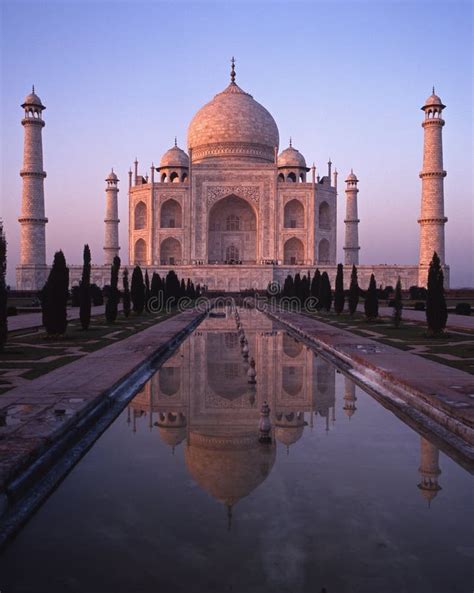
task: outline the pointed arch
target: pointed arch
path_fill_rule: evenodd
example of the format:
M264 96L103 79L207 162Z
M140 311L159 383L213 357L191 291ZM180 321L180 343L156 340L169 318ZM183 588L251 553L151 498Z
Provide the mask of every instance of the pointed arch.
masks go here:
M182 228L182 209L180 204L174 199L170 198L164 202L161 206L160 213L160 224L161 228Z
M330 257L330 245L328 240L324 238L319 242L318 251L318 261L321 263L329 263Z
M304 246L301 240L295 237L292 237L285 242L284 247L284 264L291 265L295 265L304 263Z
M330 208L329 204L324 200L319 207L319 228L327 230L331 228L331 215Z
M297 199L292 199L285 205L284 212L284 228L304 228L305 213L303 204Z
M139 201L135 206L134 215L134 229L137 230L145 229L147 225L147 206L143 201Z
M162 265L178 265L181 263L182 253L182 249L180 241L173 237L168 237L161 243L160 248L160 260Z
M135 242L134 253L134 261L135 265L146 265L146 243L144 239L140 238Z

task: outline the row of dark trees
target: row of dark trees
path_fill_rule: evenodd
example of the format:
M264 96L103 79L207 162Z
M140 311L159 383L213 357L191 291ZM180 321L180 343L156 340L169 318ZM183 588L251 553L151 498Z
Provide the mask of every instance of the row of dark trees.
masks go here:
M332 303L334 303L334 311L338 316L342 313L347 299L348 310L351 318L356 311L360 298L364 298L364 310L367 320L372 321L377 319L379 311L379 297L382 295L386 297L393 292L393 288L387 289L385 293L377 288L375 276L371 274L368 288L364 291L359 288L357 268L353 265L349 290L344 290L343 265L338 263L334 290L333 292L328 274L317 269L312 278L310 273L301 277L299 273L294 276L288 275L277 297L296 298L302 307L310 305L320 311L330 312ZM444 276L438 255L435 251L430 264L427 289L422 289L426 294L426 317L429 334L436 335L443 333L447 322L447 309L444 291ZM402 290L400 278L398 278L392 301L394 326L398 327L401 322L403 305L402 298ZM415 293L416 287L410 287L410 296Z
M8 330L7 319L7 304L8 294L6 282L6 267L7 245L3 227L3 221L0 220L0 351L2 351L6 343Z
M179 280L175 272L171 269L164 278L154 272L150 283L147 270L144 275L139 265L134 268L130 285L128 271L124 269L122 274L123 290L118 288L121 263L120 258L116 255L111 266L110 285L104 289L106 300L105 315L107 322L112 323L117 319L120 300L122 300L124 317L128 318L132 310L137 316L144 312L153 313L169 310L176 306L180 298L185 297L192 301L199 297L201 293L200 285L195 286L191 280ZM69 294L69 271L62 251L58 251L54 257L53 265L46 283L40 294L42 306L43 324L48 335L64 335L67 325L67 305ZM97 288L91 282L91 255L89 246L85 244L83 255L83 267L81 281L73 296L77 301L80 308L79 317L82 328L86 330L90 327L93 287Z
M348 309L351 316L355 313L361 296L365 296L365 307L366 315L370 320L378 317L378 293L373 273L367 291L363 292L359 287L357 269L354 265L352 269L350 287L348 291L344 290L343 265L338 264L335 284L335 288L333 292L327 271L322 273L317 268L312 278L310 273L301 277L299 273L294 276L288 275L278 297L296 298L303 308L309 304L318 310L329 312L333 303L335 314L340 315L343 311L347 298Z

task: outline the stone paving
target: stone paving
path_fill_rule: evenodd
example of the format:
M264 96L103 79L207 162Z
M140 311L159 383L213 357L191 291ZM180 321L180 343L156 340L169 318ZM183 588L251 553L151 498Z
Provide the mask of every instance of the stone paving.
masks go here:
M273 311L269 315L282 322L317 346L323 347L367 378L381 387L389 388L412 406L432 418L465 441L474 460L474 377L469 374L447 366L425 359L403 350L365 338L297 313Z
M164 347L203 315L195 309L184 312L152 326L123 340L100 349L36 379L24 383L0 396L0 491L4 490L9 481L20 471L25 468L61 435L73 426L115 386L121 382L143 363L150 359L157 350Z

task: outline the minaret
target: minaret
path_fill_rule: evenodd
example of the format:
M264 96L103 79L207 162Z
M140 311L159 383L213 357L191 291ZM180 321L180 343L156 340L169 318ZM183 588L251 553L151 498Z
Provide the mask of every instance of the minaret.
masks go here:
M35 290L43 288L47 275L46 256L45 226L47 222L45 215L44 198L44 180L46 173L43 169L42 136L42 129L45 124L42 118L42 113L45 108L40 99L35 93L33 87L32 92L27 96L21 106L24 110L24 116L21 122L24 128L24 149L23 166L20 172L23 182L21 214L19 218L20 228L20 264L17 268L17 289Z
M120 248L119 243L119 231L118 204L118 183L119 179L112 169L106 180L106 203L105 220L104 263L106 265L111 265L115 256L118 256Z
M424 498L428 501L428 505L430 506L431 501L441 489L438 483L438 477L441 473L439 466L439 450L427 440L421 436L420 449L420 465L419 469L421 480L418 486Z
M359 265L359 249L358 224L360 221L358 218L357 195L359 190L357 186L358 180L352 169L346 180L346 217L344 221L345 225L345 244L343 248L345 256L344 261L345 265Z
M424 132L423 168L420 174L422 181L421 214L418 221L420 225L420 242L419 273L418 286L426 286L427 282L428 268L435 251L438 255L444 267L445 262L445 241L444 226L447 220L444 214L444 179L446 172L443 168L442 135L442 128L445 123L442 117L442 112L445 107L440 98L435 94L433 86L433 93L426 101L422 109L426 115L422 125Z
M344 412L350 419L357 409L356 404L357 398L355 392L355 384L352 380L347 377L344 377L344 394L343 398L344 400L344 404L343 408Z

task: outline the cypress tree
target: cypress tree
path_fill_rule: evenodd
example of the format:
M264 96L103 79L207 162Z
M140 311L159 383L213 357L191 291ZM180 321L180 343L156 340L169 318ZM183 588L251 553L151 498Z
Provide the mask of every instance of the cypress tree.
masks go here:
M293 277L289 274L288 274L285 280L283 290L283 295L281 296L287 297L291 297L294 293L294 286Z
M41 292L43 324L48 335L63 335L67 327L67 307L69 279L69 270L66 265L66 261L62 250L55 253L52 267L45 285Z
M130 314L131 304L130 290L129 285L128 270L126 267L123 272L123 312L125 317L128 318Z
M144 284L145 282L145 310L146 312L150 312L150 300L151 296L150 283L148 274L148 270L146 270L145 273Z
M311 283L311 296L317 299L316 309L319 311L322 307L320 300L320 292L321 274L318 268L316 270L315 274Z
M359 299L359 295L360 291L358 283L358 276L357 269L355 265L353 265L351 275L351 279L349 291L348 302L349 311L351 318L356 311L358 305Z
M186 296L186 285L184 279L185 278L181 279L180 285L179 296L180 298Z
M430 264L428 275L428 287L426 305L426 317L428 326L428 330L430 334L435 336L443 333L446 326L448 316L444 290L444 276L439 257L435 251Z
M332 302L332 297L331 286L329 278L327 272L323 272L321 276L320 287L320 291L319 298L321 303L321 307L328 312L330 311Z
M301 279L300 274L298 273L297 272L294 278L294 296L298 299L301 304L302 300L301 281Z
M402 303L402 296L401 281L399 276L398 278L395 290L393 313L394 325L397 329L400 325L401 321L403 304Z
M307 300L310 295L310 286L308 276L304 275L301 282L300 293L301 291L301 297L300 301L302 306L305 307Z
M142 272L140 266L137 265L134 269L132 274L131 289L131 299L133 306L133 311L139 315L143 312L145 303L145 289Z
M83 251L83 265L82 276L79 288L80 322L83 330L87 330L89 328L91 316L91 289L90 285L91 267L91 255L89 246L86 244Z
M343 264L338 264L337 268L337 272L335 285L334 306L335 311L337 315L341 314L344 308L345 298L343 282Z
M160 303L160 297L161 279L158 273L154 272L152 275L150 291L150 296L153 302L153 312L159 312L161 304Z
M118 283L119 273L121 262L119 257L115 255L111 268L111 277L109 299L108 297L106 305L105 314L106 319L110 324L116 321L118 313L118 307L120 296L118 288Z
M166 303L167 307L172 307L176 305L178 300L180 296L180 283L178 278L176 274L173 270L170 270L167 275L165 281L165 293Z
M8 331L7 306L8 293L7 289L6 280L7 244L3 228L3 221L0 221L0 351L2 351L6 343Z
M366 317L368 321L375 320L378 316L378 302L377 289L374 274L371 274L369 285L365 298L364 307Z

